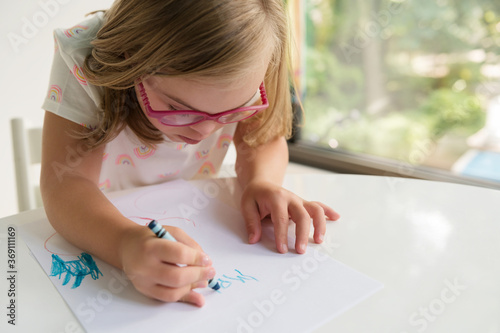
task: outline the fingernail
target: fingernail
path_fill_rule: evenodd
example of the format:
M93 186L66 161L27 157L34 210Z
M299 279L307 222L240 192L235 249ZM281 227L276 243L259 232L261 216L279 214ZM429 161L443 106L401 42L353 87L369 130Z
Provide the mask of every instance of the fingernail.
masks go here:
M212 267L211 267L207 270L205 279L208 280L214 278L216 273L214 268Z
M324 236L325 238L324 234L320 234L319 237L319 241L320 243L324 241Z
M253 233L249 234L248 240L250 244L252 242L255 235L256 234Z
M301 253L305 253L306 247L307 246L303 243L299 243L301 244L298 244L298 252Z
M288 252L288 246L286 244L282 244L281 247L282 252L281 250L281 252L284 253Z
M209 256L205 254L203 254L202 257L202 266L209 266L213 263L212 262Z

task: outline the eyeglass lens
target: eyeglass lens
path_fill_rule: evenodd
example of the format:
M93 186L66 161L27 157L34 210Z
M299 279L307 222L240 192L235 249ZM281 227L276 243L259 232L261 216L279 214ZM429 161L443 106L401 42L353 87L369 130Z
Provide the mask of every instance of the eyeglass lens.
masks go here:
M190 114L172 114L170 115L166 115L161 118L161 123L168 125L188 125L196 123L204 119L204 116L200 115ZM217 120L220 124L221 123L225 124L239 121L249 117L254 114L257 110L245 110L247 111L242 111L220 116Z

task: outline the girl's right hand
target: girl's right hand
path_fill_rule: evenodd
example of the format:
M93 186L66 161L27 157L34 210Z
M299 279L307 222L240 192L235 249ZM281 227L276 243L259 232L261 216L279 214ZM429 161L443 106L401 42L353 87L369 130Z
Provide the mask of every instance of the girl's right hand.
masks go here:
M158 238L146 227L134 228L124 238L121 245L120 253L123 270L138 291L147 296L165 302L174 302L178 301L190 303L200 307L204 305L204 297L192 289L207 287L209 279L215 277L215 270L210 259L202 250L200 246L179 228L168 226L163 227L173 235L177 242Z

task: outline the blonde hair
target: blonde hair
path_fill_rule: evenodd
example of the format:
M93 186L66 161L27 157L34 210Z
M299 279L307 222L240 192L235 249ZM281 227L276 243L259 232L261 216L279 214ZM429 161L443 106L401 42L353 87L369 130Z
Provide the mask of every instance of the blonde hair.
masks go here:
M85 137L92 147L109 142L127 125L143 143L150 145L162 142L163 136L148 120L140 108L134 88L134 83L139 78L167 71L169 76L224 80L236 80L250 73L266 49L272 47L272 57L264 79L269 101L269 108L246 121L248 130L243 139L249 146L257 146L279 136L290 137L293 117L291 108L289 59L290 38L288 22L283 0L205 0L201 1L175 0L118 0L105 12L103 25L92 42L93 50L84 63L83 70L88 82L104 88L100 126Z

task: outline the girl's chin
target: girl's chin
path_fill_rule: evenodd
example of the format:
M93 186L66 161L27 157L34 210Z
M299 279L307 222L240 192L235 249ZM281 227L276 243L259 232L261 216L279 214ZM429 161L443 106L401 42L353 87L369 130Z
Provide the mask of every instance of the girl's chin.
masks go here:
M201 141L200 140L196 140L180 135L177 136L182 140L182 142L193 145L196 144L197 144Z
M163 133L164 139L168 142L178 143L182 143L183 142L177 135L167 134Z
M201 141L199 140L194 140L188 137L182 136L183 135L165 134L164 132L164 136L168 139L168 141L175 143L184 143L190 144L192 145L197 144Z

